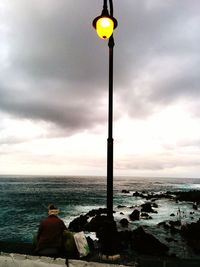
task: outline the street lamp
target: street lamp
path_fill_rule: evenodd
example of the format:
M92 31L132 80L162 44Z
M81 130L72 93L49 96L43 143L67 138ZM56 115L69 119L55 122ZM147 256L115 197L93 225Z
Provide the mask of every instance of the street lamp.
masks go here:
M113 135L113 80L113 52L114 44L113 31L117 26L117 20L113 16L113 4L112 0L109 0L110 12L109 14L107 6L107 0L104 0L103 10L101 15L97 17L93 20L93 25L97 32L100 38L105 39L109 39L108 43L109 51L109 81L108 104L108 128L107 151L107 216L112 219L113 217Z

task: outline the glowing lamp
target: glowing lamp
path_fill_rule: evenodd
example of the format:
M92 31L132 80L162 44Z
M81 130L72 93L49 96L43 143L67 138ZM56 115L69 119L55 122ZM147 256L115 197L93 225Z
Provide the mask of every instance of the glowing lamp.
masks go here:
M117 20L113 17L108 16L110 15L106 15L102 14L102 15L95 18L93 22L93 26L96 30L99 37L103 39L107 39L112 35L113 31L117 26Z

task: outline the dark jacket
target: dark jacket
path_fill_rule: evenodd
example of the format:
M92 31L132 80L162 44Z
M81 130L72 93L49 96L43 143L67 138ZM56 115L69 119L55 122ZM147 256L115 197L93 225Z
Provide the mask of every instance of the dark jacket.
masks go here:
M60 249L62 246L63 236L63 232L66 228L67 229L63 221L55 215L49 215L47 218L42 221L41 222L38 230L37 239L37 244L36 251L47 248L56 248Z

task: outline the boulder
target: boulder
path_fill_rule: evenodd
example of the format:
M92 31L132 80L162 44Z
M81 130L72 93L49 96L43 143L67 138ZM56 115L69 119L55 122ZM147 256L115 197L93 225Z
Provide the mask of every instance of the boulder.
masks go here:
M147 202L141 205L142 207L141 212L158 213L156 212L158 211L156 211L152 208L152 204L149 202Z
M124 190L123 188L122 193L126 194L130 193L130 191L125 189Z
M132 221L139 220L140 215L140 211L136 209L129 215L130 220Z
M107 216L105 215L97 215L91 219L91 221L86 224L84 228L85 230L90 232L94 232L98 233L99 230L104 224L107 219Z
M178 227L181 226L181 221L180 220L172 221L170 220L169 222L170 226Z
M80 215L80 216L76 218L71 222L70 222L68 227L70 231L74 232L78 232L83 231L85 226L88 222L87 219L89 218L85 215Z
M129 223L129 221L125 218L124 218L120 220L120 225L123 227L128 227Z
M200 254L200 218L196 223L194 222L189 224L183 225L182 225L181 229L181 233L182 235L186 240L188 244L193 250L195 253Z
M151 234L146 232L142 226L140 226L135 230L133 231L132 238L132 247L137 251L142 254L147 254L159 256L164 255L168 252L169 248L165 244L161 243L158 239Z
M94 209L90 211L86 214L86 216L93 217L97 215L107 214L107 208L100 208L98 209Z
M146 195L142 194L144 193L140 193L137 191L133 193L133 196L137 197L146 198Z

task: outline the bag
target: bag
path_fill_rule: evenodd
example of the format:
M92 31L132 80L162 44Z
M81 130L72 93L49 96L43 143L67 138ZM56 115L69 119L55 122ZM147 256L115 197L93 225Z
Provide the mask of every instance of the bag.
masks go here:
M73 233L67 230L64 230L63 235L63 243L65 251L67 255L67 258L77 258L78 254L78 253Z
M79 254L80 257L84 257L88 255L90 251L89 248L89 246L87 240L83 231L81 232L79 232L74 234L74 238Z

